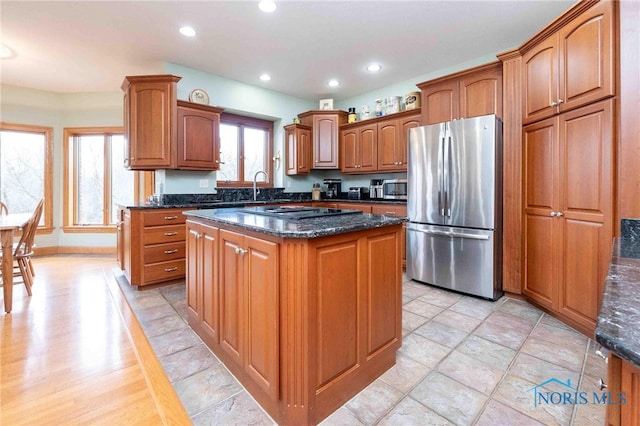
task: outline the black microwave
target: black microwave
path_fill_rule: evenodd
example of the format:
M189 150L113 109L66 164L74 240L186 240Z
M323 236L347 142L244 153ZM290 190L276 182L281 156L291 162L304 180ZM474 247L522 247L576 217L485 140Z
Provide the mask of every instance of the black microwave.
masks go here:
M407 200L407 179L384 179L383 182L383 199L390 199Z

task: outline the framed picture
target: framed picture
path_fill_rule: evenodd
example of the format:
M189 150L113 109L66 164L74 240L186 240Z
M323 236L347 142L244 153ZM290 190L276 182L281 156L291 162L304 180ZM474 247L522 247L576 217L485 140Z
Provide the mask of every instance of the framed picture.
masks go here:
M319 102L319 108L322 110L332 110L333 108L333 99L321 99Z

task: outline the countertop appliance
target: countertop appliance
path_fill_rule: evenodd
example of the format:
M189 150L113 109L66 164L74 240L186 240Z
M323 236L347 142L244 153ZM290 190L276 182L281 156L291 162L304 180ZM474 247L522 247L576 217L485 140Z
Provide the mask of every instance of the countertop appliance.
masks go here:
M339 198L341 193L341 179L324 179L323 184L327 185L326 196L328 198Z
M381 199L384 197L383 186L383 179L371 179L370 182L369 191L369 195L371 199Z
M495 114L467 119L458 120L410 129L408 152L408 184L407 265L406 272L409 278L441 287L494 300L502 295L502 124Z
M297 206L263 206L247 207L239 209L238 211L246 213L275 217L282 219L295 220L342 215L357 214L361 214L363 213L359 210L328 208Z
M408 186L407 179L385 179L382 184L383 188L383 198L388 199L407 200Z
M353 200L359 200L364 198L365 197L365 193L364 188L360 187L350 187L347 194L347 198Z

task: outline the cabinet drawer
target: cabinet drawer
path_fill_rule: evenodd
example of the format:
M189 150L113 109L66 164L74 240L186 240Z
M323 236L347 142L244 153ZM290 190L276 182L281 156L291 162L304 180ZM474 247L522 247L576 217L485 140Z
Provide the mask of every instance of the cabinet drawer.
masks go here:
M148 211L143 212L143 226L147 227L150 226L161 226L166 225L185 224L186 220L186 216L182 214L183 209L172 209L170 210Z
M407 206L391 205L372 205L372 213L375 214L385 215L392 216L407 217Z
M185 225L174 225L170 226L144 227L144 245L158 244L165 243L185 241L186 237Z
M176 243L160 244L148 246L144 248L144 264L154 263L178 259L185 258L185 242L178 242Z
M164 281L185 276L185 258L169 261L146 265L144 267L144 284L150 283Z

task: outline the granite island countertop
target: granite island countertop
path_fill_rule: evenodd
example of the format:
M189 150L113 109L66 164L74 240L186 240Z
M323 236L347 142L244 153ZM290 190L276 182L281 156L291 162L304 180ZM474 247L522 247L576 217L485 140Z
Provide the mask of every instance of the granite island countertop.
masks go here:
M612 256L595 333L596 341L616 355L637 367L640 367L640 238L616 238L612 251Z
M285 204L290 203L294 204L303 203L351 203L374 204L406 205L406 201L392 200L364 199L358 200L337 198L332 199L310 200L280 199L258 200L257 201L251 200L226 201L220 200L203 200L199 201L183 200L173 200L159 204L154 204L142 203L127 205L118 205L119 207L133 210L140 209L184 208L207 209L212 209L251 206L256 206L270 204Z
M351 214L292 220L244 212L237 208L219 208L215 209L206 209L190 210L182 213L190 218L194 217L253 231L284 238L314 238L394 225L401 224L407 220L401 217L369 214Z

